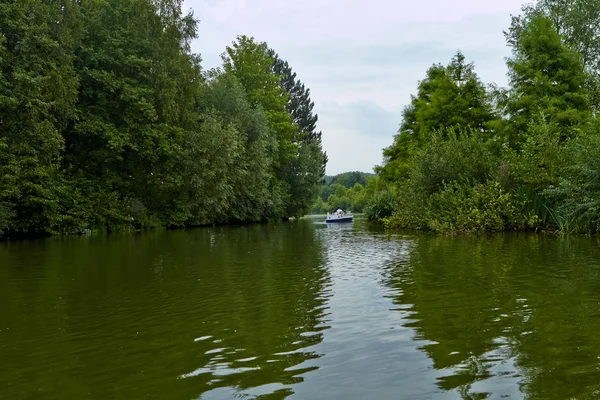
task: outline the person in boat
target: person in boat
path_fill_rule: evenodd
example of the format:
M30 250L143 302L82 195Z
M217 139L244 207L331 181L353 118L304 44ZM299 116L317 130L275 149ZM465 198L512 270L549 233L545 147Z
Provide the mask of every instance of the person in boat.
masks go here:
M336 211L336 213L338 216L342 216L343 214L343 210L340 208L339 207Z

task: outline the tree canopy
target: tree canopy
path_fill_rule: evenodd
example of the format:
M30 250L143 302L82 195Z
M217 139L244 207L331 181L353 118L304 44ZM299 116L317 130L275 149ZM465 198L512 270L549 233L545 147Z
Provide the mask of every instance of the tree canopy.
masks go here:
M118 230L257 221L302 215L311 207L321 186L326 161L308 89L297 79L286 62L273 56L267 44L242 35L224 50L222 67L202 72L200 56L191 52L191 41L197 37L197 21L191 13L182 13L182 0L112 0L60 1L29 0L0 3L0 156L0 235ZM280 72L278 64L287 66Z
M540 13L531 18L527 26L520 30L513 47L513 57L507 61L511 86L510 93L504 102L509 121L508 130L510 143L517 142L519 133L526 132L529 123L540 113L549 124L554 124L564 136L586 123L591 116L588 92L585 87L586 77L580 55L566 46L549 18Z
M590 93L592 106L596 111L600 105L600 32L598 28L600 24L600 3L593 0L538 0L534 2L523 5L521 14L512 17L512 22L505 34L510 45L514 47L518 42L521 31L530 24L532 19L540 15L548 17L552 25L560 36L564 44L579 55L586 72L586 86Z
M423 147L428 142L428 135L435 131L461 126L476 128L483 136L489 133L492 122L495 118L490 98L485 87L475 72L473 63L467 63L464 55L459 50L446 67L440 64L434 64L427 70L425 79L419 82L416 96L411 96L411 102L403 111L399 133L395 136L393 144L384 150L384 165L376 170L383 178L389 181L407 176L407 161L414 149Z

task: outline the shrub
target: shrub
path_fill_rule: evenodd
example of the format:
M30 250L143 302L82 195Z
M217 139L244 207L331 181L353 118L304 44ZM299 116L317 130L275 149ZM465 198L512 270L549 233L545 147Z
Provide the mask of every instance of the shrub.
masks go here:
M365 212L369 221L381 221L389 217L393 214L396 209L396 197L392 189L388 189L376 193L365 208Z
M511 194L504 191L498 181L490 181L472 186L467 183L453 182L444 186L443 190L431 196L428 203L427 226L431 230L443 233L466 233L480 231L494 232L506 230L516 219L516 208Z
M427 195L431 195L442 190L446 183L454 181L468 182L473 184L486 182L497 168L498 163L482 140L478 132L471 130L461 130L457 132L448 129L445 136L442 131L431 134L427 145L412 156L414 165L410 174L410 180L413 187Z

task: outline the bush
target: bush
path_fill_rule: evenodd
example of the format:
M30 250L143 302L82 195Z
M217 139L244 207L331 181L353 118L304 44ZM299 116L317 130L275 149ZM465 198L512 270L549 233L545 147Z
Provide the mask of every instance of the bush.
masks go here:
M444 189L430 197L428 206L427 223L428 228L434 231L442 233L465 233L486 231L491 232L503 231L510 227L516 219L516 208L511 194L504 191L498 181L490 181L483 184L471 185L467 183L462 183L455 182L445 185Z
M563 151L570 162L561 169L560 179L556 179L555 183L547 185L538 195L544 199L544 209L547 216L547 222L562 232L573 233L595 233L600 231L600 199L598 195L600 191L600 137L597 133L600 126L593 126L589 131L569 143Z
M424 218L427 211L426 204L426 197L421 194L411 185L405 185L397 191L395 198L395 209L391 215L382 216L382 221L387 229L401 229L420 230L426 228L426 219Z
M445 134L441 131L430 135L428 144L413 155L413 167L409 178L414 188L427 195L431 195L443 189L446 183L454 181L468 182L473 184L486 182L497 168L498 161L491 153L483 141L478 132L471 130L447 130Z
M389 189L376 193L368 204L365 208L365 212L369 221L382 221L386 218L390 217L396 209L396 197L391 189Z

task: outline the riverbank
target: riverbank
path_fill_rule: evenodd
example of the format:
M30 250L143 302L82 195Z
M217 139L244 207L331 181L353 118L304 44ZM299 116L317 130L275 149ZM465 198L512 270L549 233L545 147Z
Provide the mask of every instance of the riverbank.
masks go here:
M283 223L292 221L296 218L290 217L275 219L266 219L258 221L238 221L217 223L207 224L191 225L179 227L169 227L165 226L145 228L138 228L133 226L125 227L121 229L113 231L101 230L85 230L63 233L54 234L45 232L40 233L38 232L28 233L19 232L7 233L0 235L0 242L17 241L55 237L84 236L107 236L123 234L131 234L151 232L183 231L187 229L214 227L228 227L260 225L279 223Z

